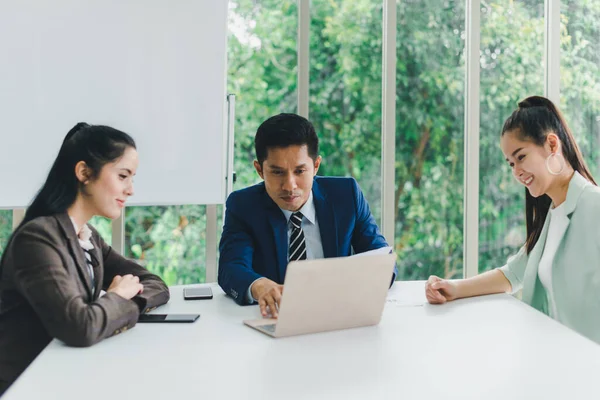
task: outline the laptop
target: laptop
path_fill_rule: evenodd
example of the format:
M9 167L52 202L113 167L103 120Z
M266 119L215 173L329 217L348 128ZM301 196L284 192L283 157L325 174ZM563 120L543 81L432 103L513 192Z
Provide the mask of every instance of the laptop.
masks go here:
M278 319L266 319L244 320L245 324L272 337L282 337L375 325L380 322L388 290L392 279L396 256L389 247L384 249L377 249L374 254L364 253L355 256L296 261L288 264Z

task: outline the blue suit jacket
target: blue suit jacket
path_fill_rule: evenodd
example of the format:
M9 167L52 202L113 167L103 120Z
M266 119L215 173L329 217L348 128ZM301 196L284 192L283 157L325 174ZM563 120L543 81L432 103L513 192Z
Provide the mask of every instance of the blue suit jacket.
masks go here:
M266 192L264 182L232 193L227 200L224 226L219 248L220 252L218 281L223 291L233 297L238 304L247 304L246 294L249 287L257 278L265 277L283 285L287 266L287 251L288 243L286 218L281 210ZM387 242L380 232L371 213L367 202L354 178L324 177L315 177L312 190L315 208L321 235L324 257L338 257L351 255L351 249L358 253L387 246Z

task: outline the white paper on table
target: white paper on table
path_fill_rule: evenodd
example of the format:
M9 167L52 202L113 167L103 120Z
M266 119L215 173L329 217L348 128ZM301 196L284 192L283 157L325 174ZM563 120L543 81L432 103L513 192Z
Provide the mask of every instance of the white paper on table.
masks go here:
M390 246L385 246L387 247L384 247L360 253L355 254L350 257L353 257L366 256L382 254L391 254L393 250L394 249Z
M396 294L389 296L386 300L387 303L391 303L396 306L405 307L424 306L426 301L419 300L417 295L417 300L415 300L415 296L408 295L407 297L405 293ZM351 257L367 256L372 255L385 254L389 254L393 252L393 248L390 246L380 248L352 255Z

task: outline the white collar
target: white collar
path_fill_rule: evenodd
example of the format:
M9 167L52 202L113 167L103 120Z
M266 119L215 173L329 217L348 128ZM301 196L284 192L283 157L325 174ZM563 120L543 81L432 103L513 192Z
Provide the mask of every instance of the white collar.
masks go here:
M72 223L76 233L78 237L79 242L83 249L90 250L94 248L93 244L91 242L92 231L90 229L87 224L84 224L81 230L77 225L73 217L70 217Z
M312 189L306 202L298 211L302 213L304 217L312 224L314 225L316 221L316 212L314 204ZM281 209L285 216L288 224L291 216L294 212L287 210Z

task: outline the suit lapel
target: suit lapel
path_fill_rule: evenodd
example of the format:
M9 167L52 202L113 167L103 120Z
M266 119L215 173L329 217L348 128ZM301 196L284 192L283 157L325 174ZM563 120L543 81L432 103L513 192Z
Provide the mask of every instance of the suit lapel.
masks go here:
M90 252L93 252L95 257L98 262L93 265L94 279L95 283L94 288L94 299L98 298L102 288L103 280L103 262L101 252L99 247L93 237L90 238L90 241L94 247Z
M577 206L578 201L585 187L590 184L590 183L577 172L575 172L569 184L569 185L565 202L562 206L564 207L564 212L567 218L566 223L560 233L560 238L558 241L558 246L553 258L551 266L552 270L552 287L556 288L555 282L554 278L556 274L555 267L557 264L560 268L560 264L555 263L556 258L561 254L560 251L571 221L571 217ZM547 308L547 300L543 303ZM537 283L541 285L541 282Z
M323 249L324 258L338 257L339 253L337 235L337 228L335 212L333 208L328 202L324 194L321 190L316 179L313 181L313 199L319 227Z
M540 262L547 236L549 224L548 218L546 220L539 238L536 244L532 250L529 256L524 278L523 289L523 296L522 300L528 304L534 305L533 302L535 295L538 279L539 262Z
M546 307L545 294L544 290L540 290L541 282L538 277L539 266L545 245L549 227L550 218L546 218L541 234L529 257L526 273L524 278L523 293L523 301L539 309ZM571 217L577 205L580 196L586 186L591 184L577 172L575 172L569 184L567 194L564 205L564 211L568 219L568 221L561 233L561 237L558 242L559 250L570 223ZM551 264L554 266L554 259ZM555 260L558 250L554 257Z
M568 190L564 205L565 209L565 214L570 218L576 207L579 199L586 186L592 184L589 182L582 176L577 172L575 172L569 184Z
M287 266L287 249L288 245L287 234L287 222L285 216L276 204L265 191L263 194L265 199L267 217L273 233L273 242L275 254L275 259L277 260L277 264L276 268L278 276L278 282L283 283Z
M524 282L523 293L523 301L544 312L548 315L548 303L547 296L539 277L539 264L544 250L549 228L549 220L547 219L539 239L534 248L529 259ZM560 233L561 236L558 242L558 248L551 262L551 267L554 271L555 259L559 254L560 247L570 223L570 218ZM552 277L555 276L553 271Z
M57 215L57 218L67 240L69 251L71 254L75 263L77 271L81 280L83 281L89 298L92 299L92 283L83 249L79 243L72 221L66 213Z

